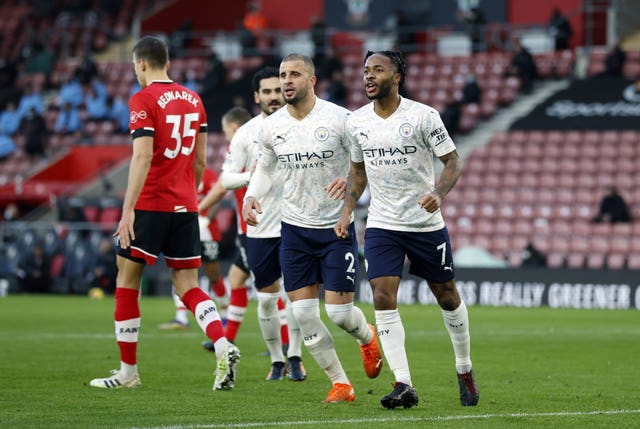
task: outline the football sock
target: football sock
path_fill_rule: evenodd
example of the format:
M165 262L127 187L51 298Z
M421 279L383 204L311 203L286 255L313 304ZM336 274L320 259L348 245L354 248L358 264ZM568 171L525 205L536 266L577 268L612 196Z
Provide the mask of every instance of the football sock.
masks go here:
M287 314L286 310L285 303L280 295L277 302L277 309L279 318L280 330L281 341L283 346L289 346L289 339L287 323Z
M227 324L225 334L226 338L230 341L234 341L240 326L242 323L246 313L248 302L247 287L245 286L240 288L232 290L227 315Z
M137 372L137 345L140 327L140 312L138 300L139 290L117 287L115 294L115 307L114 318L116 338L120 351L121 369L120 371L125 378L129 378Z
M216 283L213 285L212 290L214 296L219 297L223 297L227 294L226 288L223 277L219 277Z
M405 332L399 312L396 308L395 310L375 310L376 325L379 335L379 339L384 355L395 378L396 382L400 382L412 386L408 361L405 346Z
M176 311L175 314L175 320L185 325L187 325L189 321L188 318L188 313L189 311L180 298L174 291L173 296Z
M293 309L292 303L287 298L286 308L287 326L289 341L289 347L287 352L287 356L290 357L296 356L301 357L302 337L299 324L294 314Z
M282 348L282 341L280 335L280 324L277 306L277 302L280 296L279 292L271 293L257 292L258 304L258 308L257 313L259 324L262 334L264 340L270 353L272 362L285 362L285 359Z
M371 342L373 335L370 329L363 313L358 307L353 305L353 303L347 303L345 304L325 304L325 308L330 319L338 326L357 339L359 344L363 345Z
M227 297L227 291L226 286L222 277L219 277L217 282L213 286L211 289L214 297L215 302L219 303L218 307L218 311L220 315L223 320L227 319L228 306L228 302L225 302L225 298Z
M295 317L298 321L305 345L314 359L325 372L334 385L336 383L348 384L350 383L343 368L335 350L332 336L320 318L319 303L319 299L309 299L299 300L292 303L293 310Z
M217 357L223 349L219 349L218 344L225 346L226 342L220 317L217 311L215 304L206 293L204 293L198 286L190 289L182 296L182 300L194 315L195 319L204 333L214 344ZM223 340L220 344L218 340Z
M470 357L470 340L468 314L464 300L460 304L455 310L451 311L442 310L445 326L448 332L454 349L455 359L456 371L461 374L469 372L473 366Z

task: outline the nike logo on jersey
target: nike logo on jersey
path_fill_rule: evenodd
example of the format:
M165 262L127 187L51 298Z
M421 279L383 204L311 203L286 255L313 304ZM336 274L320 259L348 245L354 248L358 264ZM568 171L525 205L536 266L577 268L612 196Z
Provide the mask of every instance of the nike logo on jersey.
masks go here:
M369 132L365 133L363 132L361 132L358 134L364 137L368 140L368 136Z
M176 205L178 206L174 206L174 212L187 212L187 210L186 206L180 205Z

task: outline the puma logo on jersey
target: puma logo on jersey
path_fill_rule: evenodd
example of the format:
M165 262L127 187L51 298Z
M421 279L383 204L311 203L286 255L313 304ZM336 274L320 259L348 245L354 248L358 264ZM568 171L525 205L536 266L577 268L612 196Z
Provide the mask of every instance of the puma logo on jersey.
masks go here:
M353 283L351 284L355 284L355 280L353 276L348 275L345 277Z
M364 137L368 140L368 136L369 132L365 133L363 132L361 132L358 134Z
M285 137L281 135L277 135L276 137L276 141L282 140L282 142L285 142L286 141Z
M446 272L447 270L449 271L453 271L452 268L452 263L448 266L443 266L443 268Z
M187 210L186 206L181 205L177 205L175 206L174 207L174 212L187 212Z

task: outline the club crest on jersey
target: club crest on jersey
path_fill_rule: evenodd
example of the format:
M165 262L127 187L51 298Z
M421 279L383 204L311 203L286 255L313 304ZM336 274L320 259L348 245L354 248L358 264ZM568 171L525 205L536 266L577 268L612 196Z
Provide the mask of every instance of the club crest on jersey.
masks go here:
M407 138L413 135L414 132L414 128L411 124L407 123L403 123L399 128L399 132L402 137Z
M316 129L315 134L315 138L319 141L324 141L328 139L329 135L329 130L325 127L320 127Z
M139 111L141 112L132 111L130 114L130 123L135 123L139 119L143 120L147 118L147 114L146 111Z

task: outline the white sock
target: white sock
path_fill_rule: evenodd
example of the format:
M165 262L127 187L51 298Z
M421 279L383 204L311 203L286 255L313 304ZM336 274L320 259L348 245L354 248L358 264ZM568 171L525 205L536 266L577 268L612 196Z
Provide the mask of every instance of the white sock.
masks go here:
M120 369L120 373L123 378L125 379L129 379L136 375L138 373L137 366L138 365L131 365L121 361Z
M294 314L293 307L291 302L287 297L286 302L286 313L288 330L289 338L289 346L287 354L289 358L294 356L301 357L302 351L302 337L299 324Z
M338 326L357 339L360 345L369 344L373 338L373 334L369 328L365 317L362 311L351 303L344 304L325 304L325 308L330 319Z
M350 383L343 368L335 350L332 336L320 318L319 303L319 299L311 299L299 300L292 303L294 315L299 324L304 343L314 359L325 372L334 385L336 383L348 384Z
M277 302L280 296L278 292L273 293L257 292L258 304L258 310L257 312L259 324L263 338L269 350L271 358L271 362L285 362L285 358L282 349L282 341L280 333L280 321L277 306Z
M214 348L217 360L218 359L220 359L226 347L229 343L227 339L223 336L214 343Z
M454 350L456 371L461 374L469 372L473 366L470 357L470 340L468 314L464 300L460 304L455 310L451 311L442 310L445 326L449 334Z
M175 320L183 324L187 325L189 322L188 316L189 312L188 308L184 304L179 297L174 290L173 297L176 310L175 315Z
M395 310L375 310L376 325L380 343L389 366L395 377L396 382L400 382L412 386L409 366L405 346L405 332L399 312L396 308Z
M115 321L115 327L116 341L120 342L137 343L141 324L141 318L137 318L120 321ZM120 373L124 379L129 379L138 373L136 364L131 365L121 361Z

